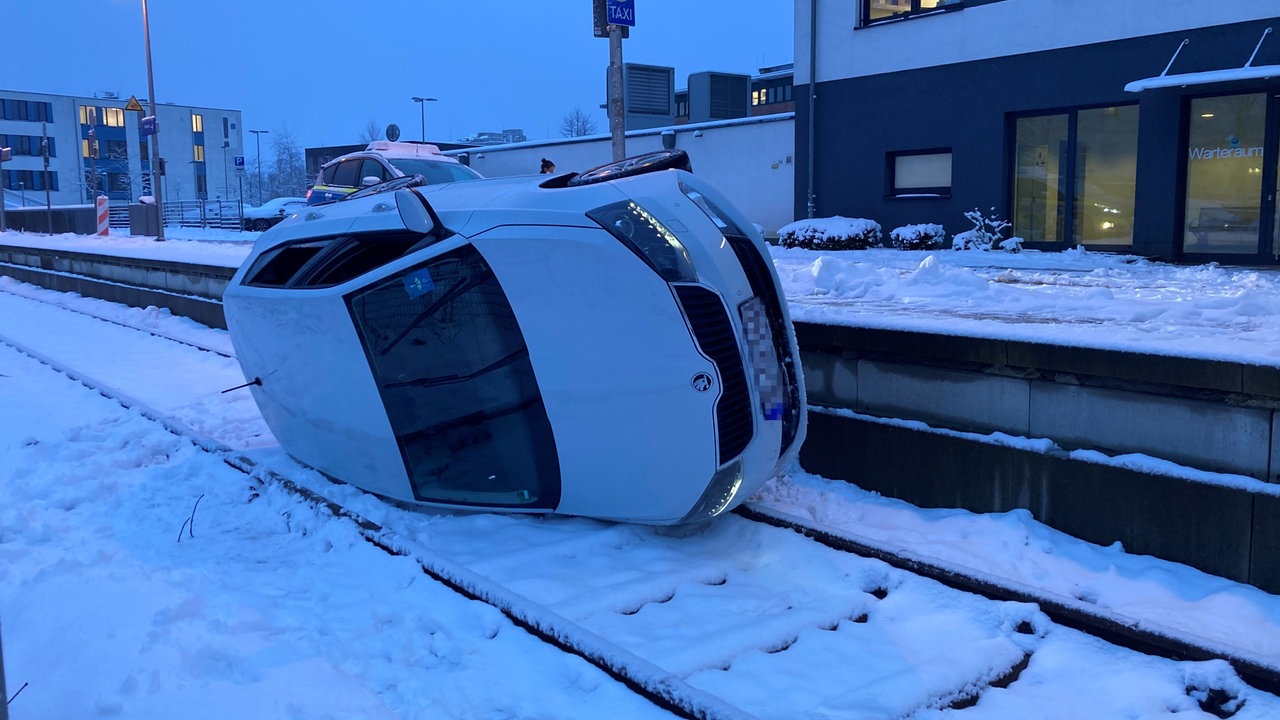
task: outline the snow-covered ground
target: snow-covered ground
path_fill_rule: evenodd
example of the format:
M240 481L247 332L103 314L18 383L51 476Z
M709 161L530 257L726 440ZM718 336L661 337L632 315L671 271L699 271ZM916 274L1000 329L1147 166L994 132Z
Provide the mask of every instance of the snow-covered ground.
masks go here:
M376 553L343 524L322 520L285 496L249 486L244 477L174 436L16 351L0 345L0 635L8 694L29 683L9 708L13 720L58 717L469 718L664 717L593 667L531 639L490 607L470 602L427 580L411 563ZM825 253L774 249L795 319L1066 343L1280 365L1280 273L1267 269L1174 266L1101 253L904 252L889 250ZM845 528L850 532L1181 633L1280 665L1280 598L1175 564L1084 543L1042 526L1024 511L982 516L954 510L923 510L793 469L757 497L766 505ZM79 307L217 345L226 335L159 311L123 308L0 279L0 335L78 367L94 367L95 378L210 433L269 457L276 451L245 395L220 392L242 381L233 363L66 314L31 297ZM1198 711L1182 690L1192 684L1232 685L1224 664L1152 661L1097 643L1055 645L1072 662L1090 662L1097 675L1057 691L1049 653L1037 653L1027 674L1008 691L990 691L972 712L984 717L1098 717L1100 706L1117 716L1140 717ZM170 240L0 234L0 244L39 245L234 266L246 255L254 234L175 231ZM438 531L474 526L473 553L502 552L526 520L481 515L458 518L430 517ZM682 552L724 551L714 538L739 521L728 517L722 526L683 540ZM1276 698L1252 694L1239 718L1280 715ZM935 625L924 621L898 638L903 646L926 645ZM556 518L550 525L569 532L599 528L598 522ZM767 549L749 548L738 561L753 562ZM544 575L553 579L569 567L549 566ZM849 674L873 671L852 659Z

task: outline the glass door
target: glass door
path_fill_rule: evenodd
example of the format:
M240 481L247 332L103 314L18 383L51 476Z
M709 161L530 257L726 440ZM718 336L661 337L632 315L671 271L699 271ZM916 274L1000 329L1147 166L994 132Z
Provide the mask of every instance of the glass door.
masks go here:
M1187 254L1225 255L1259 255L1264 233L1272 235L1273 218L1268 216L1263 223L1264 210L1275 207L1267 192L1274 193L1275 179L1263 173L1267 155L1267 95L1262 93L1191 99L1188 133L1183 251Z

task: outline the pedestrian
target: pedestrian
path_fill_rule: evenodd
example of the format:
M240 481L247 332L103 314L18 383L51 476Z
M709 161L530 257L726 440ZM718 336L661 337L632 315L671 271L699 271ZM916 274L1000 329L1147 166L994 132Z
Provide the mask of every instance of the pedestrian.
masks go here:
M555 164L548 159L544 158L541 161L541 167L540 174L553 174L555 171Z

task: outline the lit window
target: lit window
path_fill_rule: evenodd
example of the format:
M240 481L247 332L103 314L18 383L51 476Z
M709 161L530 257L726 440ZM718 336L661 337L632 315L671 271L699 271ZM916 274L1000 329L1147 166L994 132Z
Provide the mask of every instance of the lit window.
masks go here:
M952 180L952 154L949 148L945 150L917 151L906 153L893 153L889 154L890 195L897 197L924 196L933 197L950 195Z
M761 104L761 90L756 90L752 92L752 105L756 106Z
M199 162L203 162L205 159L205 149L203 145L193 145L193 156L194 161Z
M96 125L96 108L91 106L82 106L79 107L80 123L83 125Z
M109 127L124 127L124 112L122 108L102 108L104 124Z
M82 139L82 157L86 158L90 157L90 144L88 139Z
M862 25L903 16L925 13L949 6L956 8L963 7L963 0L862 0Z
M192 114L192 131L195 133L199 133L203 132L203 116L200 114Z

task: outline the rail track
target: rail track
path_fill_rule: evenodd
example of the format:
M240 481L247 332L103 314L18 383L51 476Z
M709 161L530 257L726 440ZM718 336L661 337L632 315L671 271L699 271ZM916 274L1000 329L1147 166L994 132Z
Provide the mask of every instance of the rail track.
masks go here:
M155 403L171 390L151 387L153 369L115 377L100 376L93 361L92 336L117 344L123 335L143 337L138 356L164 356L200 367L217 367L208 381L229 388L238 371L226 348L58 302L42 293L21 296L7 290L0 294L45 317L39 336L13 337L0 321L0 341L164 426L259 483L281 489L390 554L412 559L424 573L467 597L493 605L516 625L560 649L583 658L643 697L681 718L794 717L923 717L950 711L979 711L986 696L1034 704L1046 681L1037 657L1087 657L1089 653L1063 652L1102 639L1148 656L1170 658L1154 667L1187 680L1171 690L1170 706L1188 702L1217 717L1265 717L1280 709L1280 670L1259 658L1243 658L1191 638L1172 636L1072 603L809 524L758 504L704 526L674 529L639 527L568 518L423 513L376 500L300 466L272 469L256 460L251 449L268 444L245 392L228 394L223 414L244 416L234 431L198 417L210 406L209 386L192 391L201 398L192 403ZM1251 688L1217 686L1189 660L1228 662ZM1055 664L1048 680L1088 692L1094 667ZM1099 718L1123 714L1122 699L1097 698ZM945 619L932 635L903 629Z

